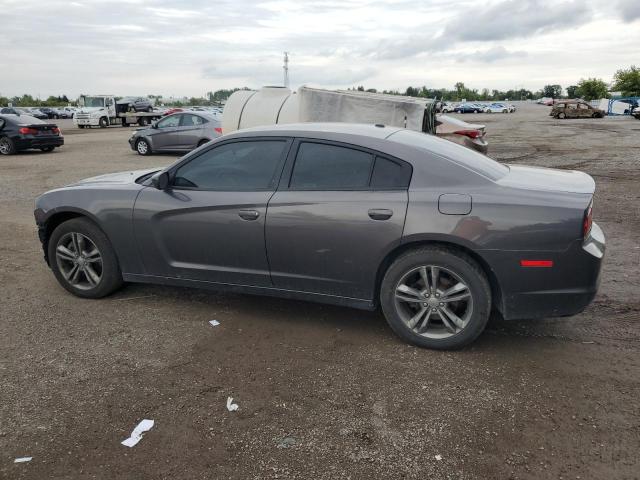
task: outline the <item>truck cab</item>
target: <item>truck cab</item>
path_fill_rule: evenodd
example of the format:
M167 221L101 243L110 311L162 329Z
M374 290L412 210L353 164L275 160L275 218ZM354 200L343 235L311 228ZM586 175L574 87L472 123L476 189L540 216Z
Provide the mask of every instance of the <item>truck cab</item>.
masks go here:
M74 116L74 123L77 127L81 128L93 126L107 127L116 117L116 107L115 96L111 95L97 95L95 96L81 95L78 100L79 109Z

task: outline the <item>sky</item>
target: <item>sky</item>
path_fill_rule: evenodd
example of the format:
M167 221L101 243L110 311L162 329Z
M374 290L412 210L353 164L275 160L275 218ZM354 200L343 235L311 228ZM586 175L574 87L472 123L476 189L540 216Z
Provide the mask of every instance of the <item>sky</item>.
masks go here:
M640 64L640 0L268 0L264 1L234 0L0 0L0 95L11 96L27 93L43 98L64 94L75 99L80 93L125 95L204 96L206 92L226 88L283 85L283 51L290 51L290 81L293 88L304 85L339 89L363 84L366 88L405 90L408 85L451 89L458 80L471 88L507 89L522 88L537 90L546 84L571 85L586 77L598 77L610 82L617 69Z

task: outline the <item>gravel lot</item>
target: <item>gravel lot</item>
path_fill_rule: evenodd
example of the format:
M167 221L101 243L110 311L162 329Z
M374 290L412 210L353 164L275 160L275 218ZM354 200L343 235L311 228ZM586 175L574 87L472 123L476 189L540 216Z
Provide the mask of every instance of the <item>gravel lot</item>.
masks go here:
M640 477L640 139L640 122L631 118L553 120L546 107L525 104L514 114L462 115L465 120L487 124L491 156L505 162L584 170L598 182L593 216L607 234L608 249L599 295L584 313L575 317L526 322L493 322L473 346L460 352L433 352L405 345L394 336L380 314L301 302L164 287L132 285L99 302L74 298L59 286L44 262L32 215L34 198L41 192L91 175L168 164L175 156L140 157L128 148L129 128L74 130L70 121L60 120L67 145L50 154L31 152L0 159L0 479L224 479L281 478L560 479L631 479ZM142 418L155 419L155 427L131 450L119 444ZM232 414L224 406L229 395L240 405ZM32 462L14 464L14 457L33 456ZM211 319L220 320L221 326L210 327Z

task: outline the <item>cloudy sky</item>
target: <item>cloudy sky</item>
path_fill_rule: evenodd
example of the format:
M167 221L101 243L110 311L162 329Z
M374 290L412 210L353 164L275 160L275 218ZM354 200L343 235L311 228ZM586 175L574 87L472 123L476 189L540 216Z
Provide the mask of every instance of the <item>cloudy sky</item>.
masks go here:
M28 93L45 97L52 94L107 93L118 95L150 94L200 96L209 91L237 86L281 85L282 81L282 51L290 51L290 75L292 87L305 84L334 88L363 84L367 87L405 89L409 84L451 88L458 80L471 87L507 89L521 86L535 91L547 83L574 84L582 77L600 77L609 82L616 69L640 63L640 0L269 0L261 1L239 0L0 0L0 95L10 96Z

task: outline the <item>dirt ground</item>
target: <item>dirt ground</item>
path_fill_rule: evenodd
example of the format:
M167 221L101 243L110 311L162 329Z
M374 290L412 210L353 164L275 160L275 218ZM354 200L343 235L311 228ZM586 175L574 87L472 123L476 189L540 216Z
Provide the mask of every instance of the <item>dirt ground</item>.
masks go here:
M175 160L172 156L141 157L130 150L126 141L132 129L74 130L69 121L60 121L67 145L50 154L26 153L0 159L0 479L341 479L636 479L640 471L640 122L631 118L555 120L547 116L548 107L525 104L514 114L461 115L464 120L487 124L491 156L504 162L584 170L598 183L593 216L607 234L607 252L600 292L589 309L576 317L525 322L493 322L474 345L460 352L434 352L405 345L392 334L381 314L295 301L132 284L113 296L97 301L76 299L58 285L43 260L32 215L34 198L43 191L100 173L165 165ZM155 427L131 450L119 444L143 418L155 419ZM240 406L230 414L225 406L228 395ZM32 462L14 464L14 457L33 456Z

